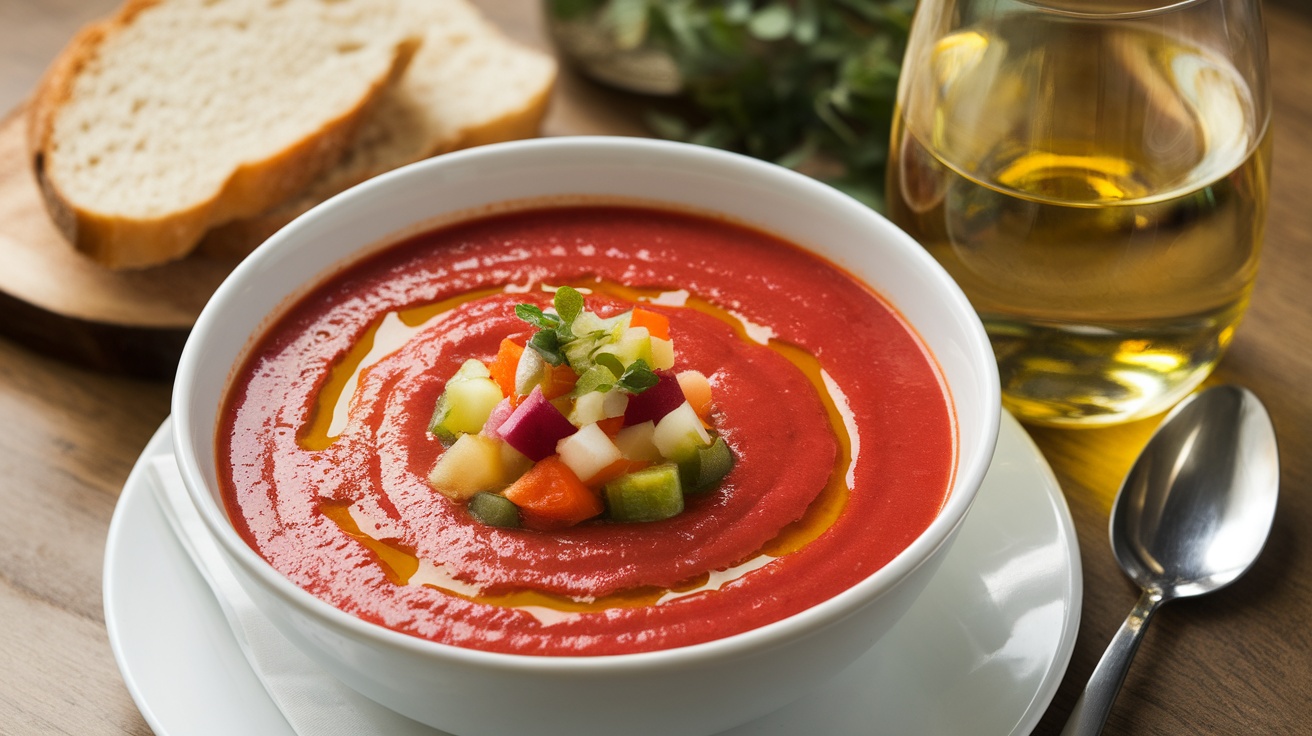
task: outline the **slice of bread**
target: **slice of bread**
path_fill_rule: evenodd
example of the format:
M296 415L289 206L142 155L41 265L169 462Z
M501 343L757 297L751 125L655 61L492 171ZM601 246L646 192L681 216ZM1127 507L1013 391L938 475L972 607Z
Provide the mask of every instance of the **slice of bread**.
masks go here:
M391 169L452 150L537 135L546 111L558 69L553 57L510 40L465 0L399 0L400 11L408 27L424 30L423 44L400 80L387 93L362 130L358 140L341 161L296 198L257 217L234 221L209 233L201 243L202 253L224 256L245 255L282 226L315 205L353 185Z
M129 0L115 16L82 30L50 67L29 107L29 148L37 178L54 221L73 244L96 261L114 268L140 268L185 256L212 226L261 213L297 194L322 171L337 162L382 94L402 74L420 39L399 20L394 0Z

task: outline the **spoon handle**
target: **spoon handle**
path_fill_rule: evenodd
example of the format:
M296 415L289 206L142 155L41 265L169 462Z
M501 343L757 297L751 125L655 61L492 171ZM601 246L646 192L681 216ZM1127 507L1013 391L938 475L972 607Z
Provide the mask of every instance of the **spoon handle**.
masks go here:
M1060 736L1095 736L1101 732L1128 671L1131 662L1138 648L1151 617L1165 600L1160 593L1144 591L1135 606L1110 643L1091 676L1083 692L1078 699Z

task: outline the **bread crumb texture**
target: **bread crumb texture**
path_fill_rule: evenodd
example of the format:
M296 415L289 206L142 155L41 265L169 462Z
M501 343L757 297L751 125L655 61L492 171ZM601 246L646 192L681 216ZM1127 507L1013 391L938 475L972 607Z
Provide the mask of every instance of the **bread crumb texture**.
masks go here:
M421 159L462 148L536 136L544 119L557 73L555 57L509 39L465 0L396 0L406 27L423 31L422 44L399 81L384 94L375 111L366 120L357 139L340 161L289 202L253 217L236 220L210 231L200 245L203 253L225 257L242 256L295 217L341 191L374 176Z
M160 217L215 197L239 166L272 158L354 109L394 64L400 32L393 3L376 0L170 0L146 7L117 31L105 34L99 47L86 57L53 121L44 163L48 175L71 202L110 215L141 218Z

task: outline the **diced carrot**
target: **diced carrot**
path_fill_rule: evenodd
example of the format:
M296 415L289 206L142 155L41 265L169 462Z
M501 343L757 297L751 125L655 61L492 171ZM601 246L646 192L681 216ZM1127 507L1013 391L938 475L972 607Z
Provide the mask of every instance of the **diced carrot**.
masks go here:
M598 488L606 483L619 477L643 469L651 464L645 461L622 458L607 466L585 481L585 485L591 488Z
M578 376L568 364L563 364L556 366L547 364L541 386L544 397L550 400L562 396L571 392L577 382Z
M558 456L552 455L540 461L503 491L503 495L519 507L524 525L530 529L547 530L564 528L601 514L605 508L598 495L583 484Z
M679 373L676 377L680 388L685 398L704 423L709 418L712 408L712 391L708 379L699 371L687 370Z
M645 327L651 337L669 341L669 321L665 315L640 308L633 308L629 327Z
M596 422L598 426L604 433L613 438L624 426L624 416L620 416L603 419Z
M507 337L501 341L497 354L488 367L492 379L500 388L504 396L515 397L515 373L525 347L517 344Z

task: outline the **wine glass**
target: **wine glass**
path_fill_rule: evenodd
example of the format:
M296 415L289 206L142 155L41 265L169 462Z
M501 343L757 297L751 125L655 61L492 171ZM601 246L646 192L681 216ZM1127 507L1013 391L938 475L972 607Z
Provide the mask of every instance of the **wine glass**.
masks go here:
M1260 0L920 0L902 69L888 175L888 206L891 217L925 246L961 285L985 324L998 360L1005 406L1025 421L1053 425L1103 425L1146 416L1165 410L1196 387L1222 357L1248 304L1257 268L1267 208L1271 149L1267 56Z

